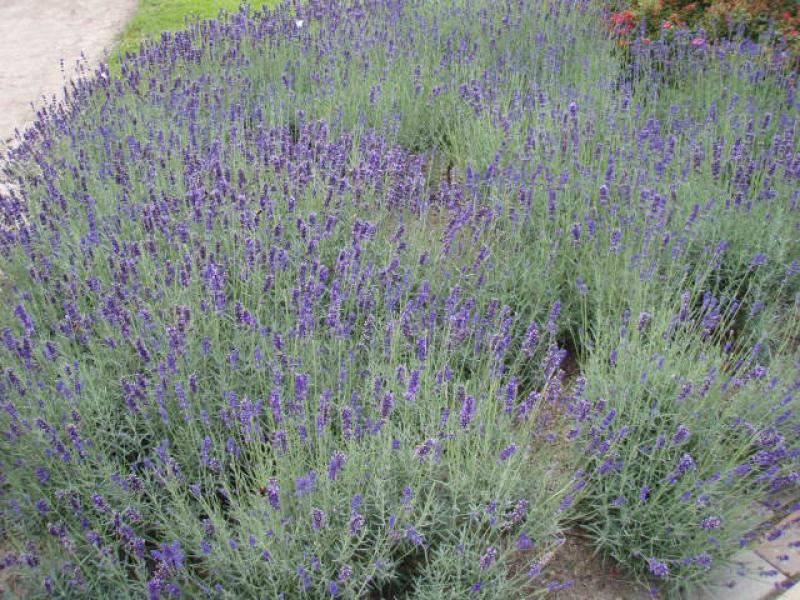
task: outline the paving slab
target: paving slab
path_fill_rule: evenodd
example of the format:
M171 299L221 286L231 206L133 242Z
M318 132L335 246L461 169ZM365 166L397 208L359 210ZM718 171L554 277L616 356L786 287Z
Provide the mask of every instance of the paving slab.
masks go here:
M792 587L783 592L780 596L778 596L777 600L800 600L800 584L795 583Z
M732 565L718 569L713 575L710 584L698 594L696 600L761 600L775 595L788 580L786 576L752 550L748 550L739 554L735 557Z
M780 537L772 541L765 542L757 546L754 551L784 574L791 578L795 578L800 576L800 527L796 524L792 524L784 530Z

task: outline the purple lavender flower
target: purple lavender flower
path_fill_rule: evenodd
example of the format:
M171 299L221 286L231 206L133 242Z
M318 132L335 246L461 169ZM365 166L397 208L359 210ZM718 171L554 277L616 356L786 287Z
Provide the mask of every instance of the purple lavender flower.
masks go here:
M517 539L515 543L515 547L519 550L526 550L532 548L535 544L528 535L527 533L521 532Z
M427 438L423 444L417 445L414 449L414 454L421 463L425 462L430 455L433 450L437 447L437 440L432 438Z
M485 570L489 568L495 561L497 557L497 549L493 546L488 546L484 554L480 556L479 561L479 565L481 570Z
M413 524L408 523L405 528L405 537L410 541L416 546L422 546L424 543L424 536L418 532Z
M266 488L266 495L269 503L272 508L276 511L280 511L280 489L276 478L272 477L273 478L269 478Z
M15 313L26 332L31 333L34 331L33 321L28 312L27 312L22 304L18 304L15 306L14 313Z
M364 526L366 521L364 516L359 513L354 511L351 515L348 525L348 534L352 537L359 535Z
M387 391L383 396L381 403L380 409L380 413L383 418L388 417L395 405L395 399L394 395L391 391Z
M426 358L427 354L427 339L423 336L416 339L416 356L419 361L424 362Z
M343 467L346 461L346 456L343 452L339 451L334 451L330 459L328 469L328 478L332 481L336 479L339 472Z
M516 377L514 377L511 382L507 383L505 390L504 413L507 414L511 414L514 409L514 404L517 391L517 387L518 383Z
M302 496L314 491L316 483L316 473L312 469L307 475L298 477L295 480L295 496Z
M720 526L721 526L723 521L721 517L713 515L703 518L700 524L701 528L708 530L715 529Z
M524 337L521 350L524 355L529 358L533 355L534 351L538 344L539 339L539 335L537 323L534 321L529 324Z
M353 573L353 567L348 564L344 564L341 568L337 577L337 580L341 582L345 582L349 580Z
M506 461L517 449L517 445L513 443L505 447L501 452L499 456L500 461Z
M413 369L410 374L408 385L406 390L404 394L404 398L408 401L414 400L418 387L419 383L420 371L416 369Z
M645 312L641 312L639 316L637 326L637 332L642 333L649 323L652 317L651 313Z
M556 330L556 322L560 314L561 310L561 300L556 300L552 305L549 312L548 317L547 328L550 333L554 334Z
M669 568L667 564L659 561L656 558L652 557L647 559L648 566L650 573L659 578L666 577L669 573Z
M464 395L462 400L459 418L459 423L462 429L466 430L471 422L474 415L475 407L475 398L472 396L468 396Z
M684 453L679 460L674 470L668 475L667 480L669 484L675 484L679 478L689 470L694 467L694 461L691 455L687 453Z
M639 494L639 498L640 502L644 502L649 498L650 492L650 487L647 485L643 485L640 490Z
M674 444L680 444L686 440L690 435L690 431L683 424L679 424L677 427L672 439Z

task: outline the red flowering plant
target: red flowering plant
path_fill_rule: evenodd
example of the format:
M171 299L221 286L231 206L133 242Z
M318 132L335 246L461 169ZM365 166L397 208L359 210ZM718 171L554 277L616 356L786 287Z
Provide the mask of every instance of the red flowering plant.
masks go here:
M632 33L636 28L637 23L639 19L636 14L629 10L625 10L613 13L609 17L609 23L613 35L618 38L618 43L623 46L628 44L630 38Z
M795 7L795 13L793 14L788 10L784 11L781 16L782 18L778 23L778 28L788 43L796 44L800 43L800 7Z
M675 28L701 28L707 35L692 38L693 45L704 46L707 37L711 39L741 35L754 39L764 39L765 35L769 41L785 45L795 50L800 49L800 12L794 0L697 0L689 2L685 0L624 0L612 5L609 23L612 33L619 38L621 46L629 44L637 31L637 23L644 21L643 33L640 37L645 44L650 40L647 36L663 35Z

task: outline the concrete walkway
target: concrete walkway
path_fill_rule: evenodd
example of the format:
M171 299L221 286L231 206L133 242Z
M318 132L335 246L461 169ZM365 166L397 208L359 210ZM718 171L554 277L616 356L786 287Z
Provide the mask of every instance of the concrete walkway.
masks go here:
M83 53L93 66L112 46L115 38L135 9L136 0L0 0L0 141L4 141L13 135L15 127L22 128L33 120L34 115L30 103L40 106L42 96L50 98L54 95L61 96L64 82L73 76L75 65Z

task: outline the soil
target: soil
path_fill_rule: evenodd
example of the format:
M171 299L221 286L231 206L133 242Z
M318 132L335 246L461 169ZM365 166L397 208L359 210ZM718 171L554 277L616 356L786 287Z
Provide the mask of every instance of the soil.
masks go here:
M604 561L594 553L590 545L575 533L571 533L560 547L546 574L548 579L563 582L575 582L570 586L552 592L547 596L548 600L652 600L648 590L623 573L610 561Z

